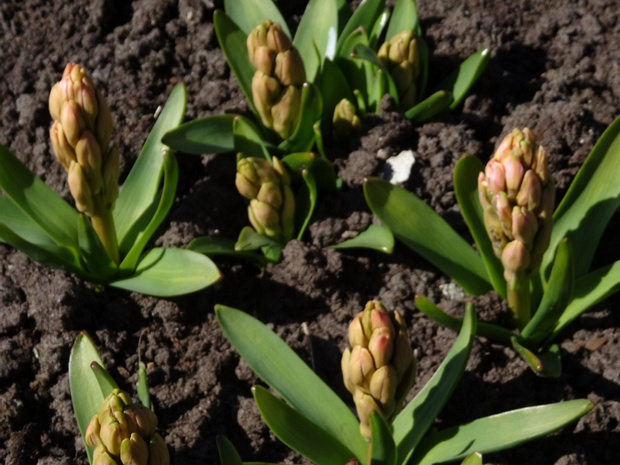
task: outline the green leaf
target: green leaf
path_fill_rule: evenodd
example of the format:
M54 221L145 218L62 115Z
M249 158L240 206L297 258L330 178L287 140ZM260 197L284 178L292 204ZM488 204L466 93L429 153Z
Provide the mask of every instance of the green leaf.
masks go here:
M57 194L35 175L5 147L0 144L0 188L12 202L45 232L56 244L72 248L77 248L77 234L76 227L78 213ZM0 212L0 222L3 216Z
M517 353L530 367L537 375L547 378L558 378L561 374L561 359L558 346L554 344L545 352L535 352L524 346L517 337L512 337L512 346Z
M136 384L136 388L138 395L140 401L142 405L150 409L153 407L150 398L149 389L148 378L146 370L146 365L141 361L139 361L138 372L138 380Z
M452 93L453 99L449 109L454 109L460 104L479 77L486 68L490 57L490 49L486 48L482 48L467 58L458 68L439 84L438 90L448 90Z
M578 173L554 214L554 222L550 245L543 258L541 269L542 276L547 276L559 242L566 237L572 242L575 253L575 272L577 277L583 276L589 269L595 250L610 219L620 206L620 184L617 179L620 168L620 116L607 129L596 144Z
M300 108L301 114L294 133L290 137L279 144L278 148L284 153L299 152L308 152L312 147L315 139L314 124L321 119L322 113L322 99L318 87L311 83L306 82L302 87Z
M384 82L387 87L386 91L393 98L396 108L399 104L399 95L395 84L388 70L380 59L378 58L376 53L369 47L363 44L358 44L354 50L355 54L360 58L374 65L382 73L377 73L376 82ZM380 90L378 100L380 100L383 96L384 92Z
M340 33L337 44L337 54L339 55L347 38L361 27L367 34L372 30L373 26L379 17L385 6L385 0L365 0L354 12ZM344 54L348 55L350 50Z
M141 227L142 231L135 239L133 245L125 257L120 265L121 270L133 271L136 267L142 253L147 244L167 215L174 202L178 180L178 165L175 157L166 149L163 154L163 159L164 182L159 202L156 210L145 227Z
M431 262L455 281L471 295L480 295L489 291L491 286L482 260L472 247L447 224L436 212L417 197L403 189L378 178L367 178L364 183L364 191L367 202L373 213L393 232L395 236L413 250Z
M504 300L506 296L506 284L503 274L503 266L500 260L496 257L484 223L482 208L479 201L477 181L479 173L484 170L483 164L477 157L466 155L458 161L453 174L453 181L456 198L463 216L473 237L484 263L486 270L494 289Z
M258 127L251 121L247 118L237 115L233 122L233 128L234 148L235 152L240 153L247 157L253 157L266 158L271 164L271 156L267 147L273 148L272 144L267 144L263 138Z
M572 299L561 316L548 341L552 341L568 325L576 318L593 306L620 290L620 261L616 261L614 264L597 270L586 275L576 280Z
M222 237L202 236L192 240L188 245L187 249L206 255L210 257L217 256L227 256L244 259L250 262L259 268L264 268L268 262L264 256L251 252L244 252L235 249L235 241Z
M270 0L224 0L224 5L226 13L238 26L242 30L246 36L263 20L269 20L279 23L286 34L290 37L292 37L285 20L275 4Z
M53 239L33 220L12 201L6 195L0 195L0 222L24 240L36 245L51 246L56 245Z
M312 462L323 465L342 465L352 458L350 450L333 436L314 423L308 418L272 394L262 386L255 386L251 389L262 417L269 428L282 442L308 459Z
M423 295L416 294L414 301L417 308L423 313L434 321L445 327L457 332L461 330L463 319L453 317L445 312L435 305ZM516 335L512 332L500 326L482 322L478 322L476 332L477 336L484 337L492 341L508 346L512 345L511 339Z
M303 60L308 82L313 82L321 66L321 63L326 57L333 58L335 54L338 29L338 12L336 3L332 0L310 0L306 8L294 37L293 44L298 50ZM316 55L314 51L315 45L320 55L320 60Z
M300 152L298 153L292 153L283 157L281 161L286 167L288 172L291 176L294 183L299 183L303 182L303 178L302 174L304 170L310 171L314 176L316 181L317 187L320 191L334 192L338 191L337 180L333 165L321 157L317 157L313 152Z
M547 287L543 295L540 305L530 321L521 332L521 336L529 347L536 348L547 338L548 338L571 299L574 286L575 276L573 252L570 242L566 239L561 241L557 251L556 257Z
M313 213L315 209L318 195L317 190L317 186L315 178L311 171L304 169L302 173L305 188L299 191L296 197L296 207L295 209L296 223L301 224L297 237L297 240L301 241L304 233L309 224Z
M432 377L413 399L401 412L393 422L393 435L398 451L398 463L407 463L408 459L435 420L457 385L466 367L470 354L476 330L476 318L473 306L468 303L462 328L460 333L452 348L438 369Z
M282 244L257 232L253 228L245 226L242 230L234 246L235 250L240 251L248 251L267 248L280 249L282 248Z
M216 442L219 454L220 460L221 465L243 465L241 458L231 442L223 435L218 435L216 438Z
M356 236L352 238L335 245L330 246L330 248L335 249L362 248L367 248L379 251L390 255L393 251L394 243L394 236L388 227L371 224L368 229L360 233Z
M181 125L174 129L166 133L163 137L162 142L170 147L174 150L190 154L198 155L231 152L235 150L232 131L232 126L235 115L227 114L220 114L197 119Z
M374 50L377 50L379 46L378 43L379 39L381 38L390 18L390 12L386 10L380 14L374 25L371 30L369 36L369 47Z
M138 233L132 226L139 220L152 204L158 192L161 177L163 170L165 145L161 141L162 137L170 130L177 127L181 122L185 113L186 99L185 86L179 83L173 90L146 141L119 194L113 213L121 256L125 255L131 249Z
M442 90L436 92L417 104L413 107L405 112L404 115L415 124L420 124L432 118L432 117L446 109L452 101L452 94L448 91Z
M324 61L319 80L318 85L323 101L323 111L322 120L330 129L332 126L332 122L335 108L340 101L345 98L355 105L355 97L342 70L331 60L328 59Z
M473 452L473 453L466 457L464 461L460 464L463 465L483 465L482 459L482 455L478 452Z
M159 297L169 297L191 293L207 287L220 280L222 276L213 262L207 257L198 253L182 249L171 249L155 248L150 250L143 256L138 264L134 275L128 278L112 282L110 286Z
M83 439L90 420L98 411L104 399L111 391L102 387L97 380L96 376L91 368L93 362L103 366L101 358L87 332L82 332L77 338L71 351L69 362L69 378L72 403L79 429ZM93 448L85 444L89 459L92 463Z
M416 4L414 0L398 0L394 8L391 21L390 21L386 35L385 41L389 41L393 36L405 30L413 30L416 36L420 37L422 33L418 18Z
M412 458L412 463L419 465L428 465L458 460L475 451L485 454L509 448L557 430L575 421L592 409L594 405L588 399L579 399L569 401L515 410L479 419L467 424L454 427L430 434L420 443Z
M383 418L377 412L373 411L369 416L371 431L370 461L370 465L396 465L397 459L396 446L389 427Z
M251 368L288 403L310 422L318 425L336 440L350 449L350 454L345 460L355 457L359 461L363 461L366 455L366 443L360 434L358 421L347 406L275 333L253 317L233 308L216 305L216 315L223 332Z
M83 215L79 215L77 227L79 245L81 252L81 258L89 271L95 275L102 278L109 278L117 272L117 267L110 257L93 228L90 220Z
M215 10L213 17L213 21L216 34L221 48L231 69L232 70L247 101L254 114L257 115L253 102L251 86L252 79L256 70L249 60L246 42L247 36L227 14L219 10ZM282 24L283 28L286 24Z

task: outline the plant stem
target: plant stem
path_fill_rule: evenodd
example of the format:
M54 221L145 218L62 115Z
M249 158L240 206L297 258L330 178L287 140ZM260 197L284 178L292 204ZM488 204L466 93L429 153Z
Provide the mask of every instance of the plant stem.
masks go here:
M513 318L517 327L521 330L527 325L531 318L530 288L529 283L529 277L522 273L516 273L507 286L507 299L509 307L513 314Z
M95 208L96 214L93 214L90 218L93 227L113 262L117 265L120 263L118 245L114 222L111 210L107 208L99 202L96 199L97 204Z

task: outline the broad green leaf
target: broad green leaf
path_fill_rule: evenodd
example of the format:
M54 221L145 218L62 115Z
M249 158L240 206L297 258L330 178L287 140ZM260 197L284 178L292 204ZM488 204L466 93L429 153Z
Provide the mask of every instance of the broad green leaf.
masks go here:
M354 237L332 246L329 248L336 249L361 248L367 248L379 251L390 255L393 251L394 243L394 236L388 227L371 224L366 230Z
M480 295L489 291L491 286L482 260L472 247L447 224L435 211L414 195L399 187L392 185L387 181L376 178L367 178L364 183L364 191L367 202L373 213L393 232L395 236L409 247L432 263L463 287L466 292L472 295Z
M354 95L343 72L333 61L328 59L324 61L318 82L318 86L323 100L323 110L322 119L327 128L331 128L335 108L340 101L345 98L355 105L356 100Z
M574 246L575 272L577 277L583 276L589 269L595 251L601 237L611 217L620 206L620 183L617 176L620 171L620 116L607 129L596 144L578 173L554 214L554 223L550 245L543 258L541 269L544 277L548 276L550 266L555 256L555 251L560 241L566 236Z
M359 433L359 423L349 408L278 336L259 321L244 312L217 304L216 315L223 332L251 368L288 403L312 423L318 425L336 440L350 449L351 455L344 461L355 457L359 461L363 461L366 454L366 443Z
M248 251L267 248L282 249L282 244L259 233L250 227L244 227L241 232L234 246L235 250L240 251Z
M159 297L169 297L191 293L205 288L220 280L222 276L213 262L207 257L198 253L183 249L171 249L155 248L150 250L143 256L138 264L134 275L128 278L112 282L110 286Z
M279 23L286 34L290 37L292 37L285 20L276 5L270 0L224 0L224 6L226 14L236 23L246 36L263 20L269 20Z
M227 238L221 237L202 236L194 239L188 244L187 249L212 257L217 256L227 256L244 259L250 262L259 268L264 268L268 262L263 256L253 252L244 252L235 249L235 241Z
M294 182L299 183L303 182L302 172L306 170L310 171L314 176L316 181L317 187L320 191L333 192L338 191L337 180L333 165L331 163L311 152L300 152L298 153L292 153L283 157L281 161L286 167Z
M0 195L0 223L3 224L24 240L36 245L51 246L56 245L52 238L30 217L5 195Z
M414 454L410 463L418 465L429 465L448 462L460 459L475 451L485 454L509 448L555 431L575 421L587 413L594 407L593 403L586 399L579 399L569 401L515 410L479 419L467 424L454 427L430 434L420 443Z
M57 194L33 173L6 148L0 144L0 188L13 203L18 207L50 237L59 245L77 249L77 234L76 227L78 213Z
M321 66L321 62L327 57L333 58L335 53L338 28L338 12L336 3L332 0L310 0L306 8L298 27L293 40L293 44L298 50L303 60L308 82L314 82L317 73ZM320 60L316 55L314 51L315 45L320 55Z
M160 181L163 171L165 145L161 141L162 137L169 131L177 127L181 122L185 113L186 99L185 86L179 83L171 93L164 107L148 137L119 194L113 213L121 255L124 256L131 248L139 231L134 231L133 226L143 215L152 204L158 193Z
M548 284L538 308L530 321L521 332L521 336L529 347L539 347L544 340L548 338L571 299L574 286L575 276L573 252L570 242L566 239L560 242Z
M474 452L465 458L465 460L460 464L463 465L483 465L482 459L482 455L478 452Z
M614 264L597 270L586 275L576 280L572 299L561 316L548 341L552 341L568 325L576 318L593 306L620 290L620 261L616 261Z
M449 109L454 109L460 104L467 94L470 89L480 76L487 66L490 56L490 49L484 48L479 50L463 61L459 67L438 85L438 90L448 90L452 93L453 99Z
M484 223L482 208L479 201L477 181L479 173L484 170L483 164L477 157L466 155L458 161L453 174L453 181L456 198L463 216L473 237L486 269L488 275L493 287L502 298L506 299L506 284L503 274L503 266L500 260L496 257Z
M113 391L117 387L116 383L113 378L102 365L95 361L93 361L90 367L102 391L103 392L107 392L108 394Z
M385 41L388 41L395 35L405 30L413 30L416 36L420 37L422 33L418 18L416 4L414 0L398 0L395 5L386 35Z
M0 237L2 241L10 245L23 253L32 259L45 265L70 271L85 279L89 280L90 276L87 271L83 269L76 251L77 250L54 244L49 245L45 244L40 245L31 243L23 239L9 228L0 222Z
M377 81L383 79L387 86L386 90L393 99L396 106L399 106L399 95L395 84L388 70L380 59L378 58L376 53L369 47L363 44L359 44L355 46L354 52L357 56L373 65L383 73L377 73L378 75ZM383 95L378 98L380 100ZM384 76L381 79L380 76Z
M512 346L517 353L530 367L537 375L547 378L558 378L561 374L561 359L558 346L554 344L545 352L535 352L524 346L520 340L516 336L512 338Z
M368 35L369 39L369 44L368 44L371 49L376 50L379 48L378 42L387 26L388 22L390 18L390 12L386 10L380 14L371 30Z
M459 332L462 327L463 319L454 317L446 313L434 304L423 295L416 294L414 301L417 308L423 313L437 323L454 331ZM511 340L516 334L500 326L482 322L478 322L477 325L476 335L507 346L512 344Z
M273 395L268 390L261 386L255 386L251 389L262 417L269 428L282 442L314 463L325 465L342 465L352 458L352 452L343 444L304 415Z
M405 463L433 423L454 390L465 370L470 354L476 330L476 318L473 305L468 303L461 331L451 350L433 376L414 398L401 412L393 422L393 436L397 447L399 464Z
M103 367L103 363L98 352L89 336L86 332L82 332L77 338L71 351L69 362L69 378L71 395L74 413L83 439L90 420L99 410L101 404L105 398L111 391L104 390L97 380L97 379L91 368L91 364L94 362ZM89 459L89 461L92 461L93 448L85 444Z
M89 219L84 215L79 215L77 225L79 247L81 251L81 257L86 267L92 274L101 278L109 278L117 272L117 267L108 254L106 250L91 224Z
M354 12L340 33L337 45L337 55L340 52L346 39L360 27L368 34L372 29L377 19L385 7L385 0L365 0ZM350 53L350 49L346 54Z
M245 157L255 157L264 158L271 162L271 156L268 149L268 145L261 134L259 128L249 119L239 115L234 118L233 127L234 150L238 153L242 153ZM269 144L270 147L274 147Z
M294 133L290 137L279 144L278 148L284 153L299 152L307 152L313 147L315 135L314 130L314 124L321 119L323 108L321 95L318 87L311 83L306 82L302 87L300 108L301 114Z
M415 124L420 124L430 119L447 108L448 108L452 100L452 95L450 91L441 90L436 92L417 104L409 110L405 111L404 115Z
M244 465L241 458L236 450L233 445L225 436L220 435L216 437L216 442L219 454L220 460L221 465Z
M385 421L378 413L373 411L369 416L372 436L370 448L370 465L396 465L397 459L396 446L389 427Z
M148 378L146 370L146 365L141 361L139 361L138 372L138 380L136 384L136 388L140 402L144 406L150 409L153 407L150 397L149 389Z
M166 133L163 137L162 142L172 148L173 150L196 155L220 153L231 152L235 150L232 131L232 126L235 115L227 114L220 114L197 119L181 125L174 129Z
M135 269L144 249L154 233L164 220L174 202L178 180L178 165L175 156L165 149L163 155L163 159L164 182L156 211L151 217L147 225L135 240L135 241L120 265L120 270L132 271Z
M258 116L253 103L251 83L256 70L249 60L246 42L247 36L227 14L219 10L215 10L213 17L213 22L218 41L229 65L234 74L247 101L254 114Z

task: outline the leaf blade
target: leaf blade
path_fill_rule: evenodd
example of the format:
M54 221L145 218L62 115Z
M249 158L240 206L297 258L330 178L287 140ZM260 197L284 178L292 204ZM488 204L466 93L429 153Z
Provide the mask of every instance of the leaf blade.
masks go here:
M203 117L183 124L168 132L162 137L162 142L172 148L173 150L196 155L231 152L235 149L232 130L233 121L236 115L226 114Z

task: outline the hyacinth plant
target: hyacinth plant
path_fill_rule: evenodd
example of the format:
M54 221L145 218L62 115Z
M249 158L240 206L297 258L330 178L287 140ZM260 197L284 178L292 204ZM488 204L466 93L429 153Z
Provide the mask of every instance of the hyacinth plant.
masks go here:
M599 241L609 221L620 205L620 118L617 118L599 139L554 212L553 175L547 166L545 149L537 145L530 130L515 130L504 139L486 167L475 157L466 155L457 162L453 177L456 198L477 247L477 252L433 210L412 194L381 179L366 179L364 187L367 202L374 214L406 245L431 262L473 296L482 295L493 289L508 302L518 333L496 325L481 323L478 327L479 335L512 347L538 374L551 377L559 376L561 369L558 346L554 342L570 323L593 306L617 291L620 286L620 261L592 271L590 267ZM443 325L458 331L462 321L447 314L419 295L416 299L420 310Z
M401 315L385 310L379 302L371 300L360 315L356 316L349 328L350 349L345 350L342 361L344 383L351 392L360 418L359 422L347 404L328 386L272 331L256 319L241 311L223 306L216 306L217 319L225 335L248 364L279 397L263 386L253 386L252 392L260 412L267 425L281 441L317 465L341 465L353 461L367 465L373 463L427 465L462 460L464 465L481 464L481 454L504 449L556 430L578 419L593 407L592 403L584 399L515 410L475 420L470 423L437 431L429 431L463 374L471 351L476 329L476 320L472 305L468 305L459 335L450 352L435 374L410 402L401 409L404 398L413 384L415 373L413 354ZM224 465L238 465L242 462L231 443L219 437L220 456Z
M139 368L137 389L140 402L134 403L129 394L119 389L115 381L106 370L99 354L92 340L86 332L82 332L77 338L71 351L69 365L69 381L74 412L91 465L169 465L170 459L167 447L162 437L156 432L157 420L150 397L145 365L139 361Z
M181 122L185 109L185 90L183 85L176 86L171 94L129 175L119 193L119 156L117 144L110 144L113 122L107 103L82 66L68 64L61 79L50 92L49 107L53 122L50 130L51 144L55 155L67 172L67 180L77 211L37 177L8 150L0 144L0 188L5 195L0 195L0 240L20 250L33 259L46 265L67 270L88 281L158 296L170 296L193 292L208 286L220 279L220 272L206 256L186 250L157 248L144 249L173 204L178 177L177 161L169 148L160 142L162 135Z

